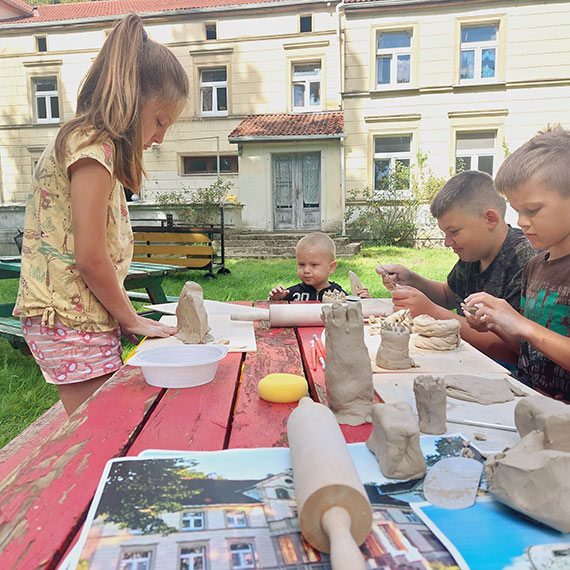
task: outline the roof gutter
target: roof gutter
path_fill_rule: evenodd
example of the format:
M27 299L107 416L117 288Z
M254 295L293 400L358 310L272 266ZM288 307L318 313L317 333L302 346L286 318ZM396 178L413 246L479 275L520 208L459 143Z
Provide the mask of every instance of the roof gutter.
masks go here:
M344 137L344 133L338 133L334 134L306 135L272 135L233 137L228 137L228 141L231 143L254 142L274 142L293 141L304 140L341 139Z

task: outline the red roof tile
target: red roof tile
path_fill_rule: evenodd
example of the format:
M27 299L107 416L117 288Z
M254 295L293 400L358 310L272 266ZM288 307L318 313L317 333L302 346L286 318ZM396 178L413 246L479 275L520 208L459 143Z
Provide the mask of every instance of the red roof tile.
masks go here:
M220 7L233 7L273 3L278 5L282 0L148 0L100 0L102 1L61 4L37 5L37 15L24 15L20 18L13 18L5 21L5 25L21 24L58 21L64 21L114 16L121 16L131 12L139 14L186 10L191 9L201 9L205 10ZM9 0L12 4L17 5L25 9L26 3L19 0ZM31 7L27 4L30 13Z
M332 112L286 114L251 115L245 118L229 135L229 139L247 138L251 137L268 138L291 137L302 137L311 136L315 138L342 134L344 126L343 111L334 111Z

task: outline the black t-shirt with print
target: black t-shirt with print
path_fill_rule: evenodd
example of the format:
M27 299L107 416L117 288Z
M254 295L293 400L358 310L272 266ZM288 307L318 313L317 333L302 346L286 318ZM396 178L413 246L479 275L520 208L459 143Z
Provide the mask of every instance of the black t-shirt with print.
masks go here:
M343 290L341 286L334 282L330 282L329 286L317 292L317 290L312 286L302 282L289 288L289 294L282 299L285 301L322 301L323 294L328 291L340 291L346 295L347 293Z

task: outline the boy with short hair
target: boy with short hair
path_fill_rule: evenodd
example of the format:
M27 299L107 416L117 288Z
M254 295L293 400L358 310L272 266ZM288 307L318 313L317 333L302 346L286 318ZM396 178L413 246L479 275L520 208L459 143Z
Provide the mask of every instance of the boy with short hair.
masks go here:
M272 289L269 296L270 301L284 300L289 301L322 301L323 294L327 291L339 291L346 294L340 285L334 282L329 282L328 278L335 270L337 265L336 256L336 247L334 242L328 235L321 232L315 232L302 237L296 246L297 273L302 282L286 289L282 286L278 286ZM359 295L363 298L369 298L368 289L363 289Z
M522 270L525 264L536 252L526 238L521 230L510 227L504 219L506 208L505 200L497 193L490 175L479 171L466 171L452 177L437 194L431 204L431 212L445 236L444 245L452 248L459 258L449 274L445 283L427 279L399 264L386 264L376 270L382 274L384 283L391 291L395 309L409 308L413 316L428 314L438 319L454 318L460 321L462 338L491 357L507 363L515 363L518 356L487 331L483 332L471 328L465 320L461 306L464 299L473 292L484 291L505 299L518 311Z
M489 328L506 344L519 352L518 377L532 387L556 398L570 399L570 132L559 126L546 128L524 144L506 159L497 173L496 184L499 191L506 196L512 206L518 213L518 223L533 246L543 251L529 261L524 268L522 280L520 313L503 300L484 293L476 293L466 299L466 305L478 308L477 314L467 319L472 326Z

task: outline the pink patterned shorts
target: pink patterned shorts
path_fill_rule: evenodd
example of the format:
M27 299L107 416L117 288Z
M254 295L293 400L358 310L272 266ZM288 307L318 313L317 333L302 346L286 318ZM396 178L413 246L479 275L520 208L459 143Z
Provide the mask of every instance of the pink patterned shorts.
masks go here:
M35 317L21 317L23 335L47 382L54 384L65 384L81 382L114 372L122 366L120 332L118 328L110 331L100 332L85 332L66 327L59 319L55 318L55 327L51 328L41 325L41 316Z

